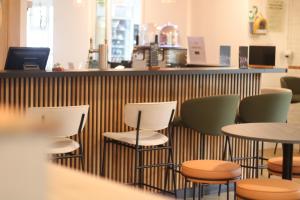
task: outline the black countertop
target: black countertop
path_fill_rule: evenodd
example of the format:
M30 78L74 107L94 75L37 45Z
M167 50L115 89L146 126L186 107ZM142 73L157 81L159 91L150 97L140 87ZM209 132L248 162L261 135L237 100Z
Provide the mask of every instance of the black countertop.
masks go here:
M264 69L256 69L252 68L246 69L242 69L231 67L194 67L192 68L161 68L160 70L152 71L146 69L127 69L117 70L113 69L105 70L94 69L90 69L70 70L62 72L56 72L34 71L0 71L0 78L11 77L53 77L74 76L112 76L133 75L131 76L140 75L179 75L202 74L247 74L251 73L251 74L274 73L286 73L288 69L284 68Z

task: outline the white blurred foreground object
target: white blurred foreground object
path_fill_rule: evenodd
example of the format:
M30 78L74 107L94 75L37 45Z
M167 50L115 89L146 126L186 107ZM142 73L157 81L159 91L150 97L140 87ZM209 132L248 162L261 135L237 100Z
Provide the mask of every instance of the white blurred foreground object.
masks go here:
M46 158L45 147L46 142L43 134L36 133L42 131L41 126L37 126L21 117L22 116L13 110L11 110L0 108L0 156L1 160L0 171L0 199L15 200L21 199L24 200L42 200L46 199L46 168L45 164Z
M80 200L84 199L91 200L119 200L117 199L124 200L165 200L168 199L161 196L138 190L133 187L122 185L98 178L69 169L53 165L49 165L49 173L48 196L48 200Z

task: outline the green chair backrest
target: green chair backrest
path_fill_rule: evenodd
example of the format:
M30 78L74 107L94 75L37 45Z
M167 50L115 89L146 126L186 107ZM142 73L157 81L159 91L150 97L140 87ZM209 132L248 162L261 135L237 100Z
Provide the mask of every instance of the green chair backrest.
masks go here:
M241 101L239 108L239 117L241 122L246 123L255 123L282 122L286 122L288 114L289 108L291 102L292 94L291 92L286 92L284 93L280 93L264 94L256 96L251 96L246 98Z
M183 103L181 107L181 119L184 126L193 129L202 133L217 136L222 135L221 128L227 125L234 124L235 121L236 111L237 110L240 97L237 95L227 95L225 96L215 96L189 100Z
M292 90L293 94L295 95L300 94L300 77L296 77L287 76L280 78L281 86L281 87L286 88Z

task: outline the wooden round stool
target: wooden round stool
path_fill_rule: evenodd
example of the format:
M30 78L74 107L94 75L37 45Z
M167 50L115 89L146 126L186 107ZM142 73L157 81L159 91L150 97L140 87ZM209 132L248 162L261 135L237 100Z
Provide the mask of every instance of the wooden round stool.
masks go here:
M282 167L283 158L281 157L276 157L268 160L268 165L269 178L271 175L282 176L283 166ZM299 178L300 176L300 157L293 157L293 162L292 169L293 177Z
M300 184L288 180L274 179L249 179L245 180L239 181L237 183L236 194L238 198L238 199L249 200L293 200L300 199Z
M181 167L181 172L185 179L185 184L184 199L186 199L186 190L188 182L192 182L194 185L197 184L201 187L201 184L227 184L227 199L229 199L229 184L236 181L240 179L241 175L241 169L240 165L231 162L216 160L194 160L188 161L183 163Z

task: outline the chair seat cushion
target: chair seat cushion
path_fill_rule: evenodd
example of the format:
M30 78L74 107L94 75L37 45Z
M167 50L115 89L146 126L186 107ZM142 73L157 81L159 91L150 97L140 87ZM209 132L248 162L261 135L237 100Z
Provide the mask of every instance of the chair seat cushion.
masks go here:
M265 200L283 200L300 199L300 184L288 180L274 179L247 179L249 180L245 180L239 181L237 183L237 194L238 196L246 199Z
M53 154L60 154L69 153L74 151L78 149L79 149L80 146L79 143L69 138L55 138L50 141L50 147L48 151L48 153Z
M163 134L153 131L148 131L144 130L140 132L139 137L139 146L151 146L162 145L168 142L168 137ZM126 132L118 133L110 132L104 133L104 137L115 140L121 142L127 143L132 145L136 145L136 131L129 131L131 132Z
M188 161L183 163L181 169L182 174L187 177L192 178L206 180L220 180L233 179L237 178L241 176L241 169L240 165L231 162L215 160L195 160L191 161Z
M282 167L283 169L282 165L283 159L282 157L275 157L277 158L272 158L268 160L268 169L271 171L279 173L282 173ZM293 157L293 165L292 172L296 174L300 174L300 157Z

